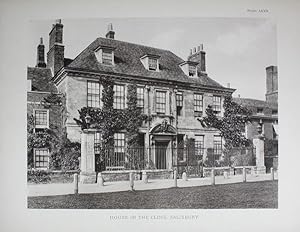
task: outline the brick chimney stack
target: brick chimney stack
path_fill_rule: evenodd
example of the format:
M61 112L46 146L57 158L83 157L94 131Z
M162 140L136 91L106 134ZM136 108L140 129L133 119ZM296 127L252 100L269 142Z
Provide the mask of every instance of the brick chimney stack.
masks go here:
M41 36L40 40L40 44L37 47L37 62L36 67L44 68L46 67L45 58L45 47L43 43L43 39Z
M47 67L51 69L53 76L64 66L64 55L63 34L63 24L61 23L61 19L58 19L53 25L52 29L49 34L49 50L47 54Z
M270 67L266 67L266 101L269 102L277 102L278 100L278 73L277 66L268 66Z
M115 32L113 30L113 26L111 22L109 25L108 23L108 28L106 36L106 38L110 39L114 39Z
M200 64L197 66L199 71L203 74L206 74L206 69L205 54L206 54L204 50L203 49L203 44L200 44L197 48L191 49L191 54L189 55L187 60L190 61L198 62Z

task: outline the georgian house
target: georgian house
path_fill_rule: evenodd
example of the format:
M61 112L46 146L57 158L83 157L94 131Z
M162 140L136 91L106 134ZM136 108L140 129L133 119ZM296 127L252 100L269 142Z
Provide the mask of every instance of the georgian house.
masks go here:
M81 129L73 119L79 117L78 110L84 107L102 108L102 88L99 79L104 77L114 82L114 108L121 110L127 108L126 99L128 85L133 83L137 84L137 103L144 113L151 116L151 120L146 122L139 129L142 145L146 148L161 147L160 152L154 153L147 152L145 159L152 161L157 169L172 169L175 159L182 163L187 158L183 155L180 159L173 154L169 148L174 148L188 139L192 139L196 147L205 148L213 148L220 159L222 152L222 139L217 131L213 129L203 128L197 119L205 115L205 110L208 105L212 106L218 116L223 116L223 101L225 96L233 93L234 89L224 87L209 77L206 70L205 55L202 45L190 50L188 58L184 60L168 50L141 45L115 39L116 34L110 24L106 36L97 38L93 41L74 59L68 59L64 57L63 26L59 19L53 26L49 34L49 50L47 54L47 64L38 68L42 79L46 78L57 92L65 97L66 114L61 126L66 129L69 140L80 142ZM126 131L120 131L114 135L115 150L124 151L126 147ZM97 144L101 139L101 133L95 131L94 138ZM45 115L51 120L51 113ZM206 155L205 149L202 155ZM36 115L37 119L41 115Z

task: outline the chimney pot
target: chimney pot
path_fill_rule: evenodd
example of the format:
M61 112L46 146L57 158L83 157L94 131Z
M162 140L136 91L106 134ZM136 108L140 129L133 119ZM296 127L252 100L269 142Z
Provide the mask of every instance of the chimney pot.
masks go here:
M107 28L108 30L106 34L106 38L113 39L114 39L115 32L113 31L113 27L112 23L109 23Z
M45 46L43 44L43 40L41 36L40 40L40 44L37 47L37 62L36 67L44 68L46 67L45 58L45 50L44 52Z
M196 47L194 47L194 53L196 53Z
M56 24L61 24L61 19L56 19Z
M240 98L240 94L238 94L238 98Z
M108 31L113 31L113 26L111 22L110 24L109 22L107 31L110 32Z
M193 53L193 50L191 48L190 50L190 55L194 54Z
M204 44L200 44L199 48L200 46L200 51L203 51L204 50L203 45Z
M230 88L230 83L227 83L227 88Z

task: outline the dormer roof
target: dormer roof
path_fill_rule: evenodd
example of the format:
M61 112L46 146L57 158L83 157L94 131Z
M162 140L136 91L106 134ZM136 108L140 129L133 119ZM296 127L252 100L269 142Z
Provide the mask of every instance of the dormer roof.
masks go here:
M141 45L131 43L117 40L104 38L100 37L95 40L85 49L69 64L65 67L75 70L98 72L101 73L106 72L114 74L129 75L132 77L136 76L139 77L143 77L151 79L161 79L169 81L176 81L186 83L196 84L208 87L226 88L221 85L206 75L198 78L188 78L182 70L179 65L185 61L170 51L162 49ZM114 65L110 66L104 65L98 62L94 51L100 47L105 47L114 48ZM154 57L159 58L159 72L150 71L146 69L141 61L141 57L145 56Z

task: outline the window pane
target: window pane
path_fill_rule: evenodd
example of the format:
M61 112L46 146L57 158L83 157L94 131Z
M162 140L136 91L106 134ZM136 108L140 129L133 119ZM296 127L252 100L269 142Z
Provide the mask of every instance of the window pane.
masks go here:
M213 105L212 107L214 112L218 115L220 114L221 110L221 97L219 96L213 96Z
M204 153L204 136L202 135L196 135L195 138L195 154L198 155L202 156Z
M144 105L144 88L142 87L138 87L137 90L137 105L138 107L142 107L143 109Z
M214 136L214 155L218 157L215 158L219 158L222 154L222 137L220 136Z
M159 113L160 113L164 114L166 111L166 92L158 91L156 91L156 112Z
M100 83L96 82L94 82L88 81L87 99L88 107L95 107L97 108L102 107L101 94L102 96L102 89Z
M180 92L176 94L176 104L177 106L181 106L182 108L183 104L183 94Z
M125 109L125 86L121 85L114 85L114 108L117 109Z
M48 118L47 111L45 110L35 110L35 125L38 126L45 126L45 128L48 124Z
M203 95L201 94L194 94L194 108L195 116L202 116L203 108Z
M125 161L125 134L123 133L115 133L114 136L114 151L115 159L114 166L123 166Z
M195 76L196 74L196 66L192 65L189 65L189 76Z
M99 154L100 152L100 150L102 146L102 137L101 133L97 132L94 134L94 150L95 154Z
M35 158L35 167L38 168L48 168L49 158L48 154L48 150L46 149L35 149L35 154L34 152Z
M112 51L103 49L102 52L102 60L103 64L106 64L111 65L112 63L112 56L113 58L112 53Z
M157 60L152 58L149 58L149 69L152 70L157 70Z

